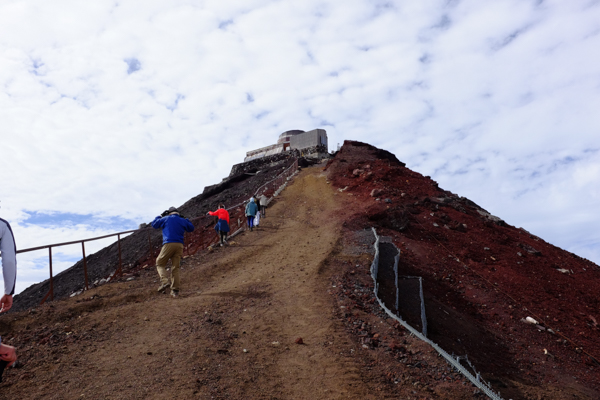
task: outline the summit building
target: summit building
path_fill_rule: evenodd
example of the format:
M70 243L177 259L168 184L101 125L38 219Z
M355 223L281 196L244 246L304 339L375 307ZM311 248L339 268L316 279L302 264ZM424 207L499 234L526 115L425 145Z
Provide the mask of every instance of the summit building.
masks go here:
M328 142L326 130L321 129L315 129L307 132L300 130L291 130L284 132L280 135L276 144L271 145L253 150L247 152L244 162L293 150L299 151L301 156L309 158L323 158L328 156Z

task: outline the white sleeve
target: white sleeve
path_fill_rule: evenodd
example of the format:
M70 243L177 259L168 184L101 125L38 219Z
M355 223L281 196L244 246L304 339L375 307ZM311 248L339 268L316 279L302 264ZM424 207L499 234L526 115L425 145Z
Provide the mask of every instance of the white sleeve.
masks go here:
M2 268L4 283L4 294L14 295L16 279L16 247L12 231L8 223L0 218L0 250L2 254Z

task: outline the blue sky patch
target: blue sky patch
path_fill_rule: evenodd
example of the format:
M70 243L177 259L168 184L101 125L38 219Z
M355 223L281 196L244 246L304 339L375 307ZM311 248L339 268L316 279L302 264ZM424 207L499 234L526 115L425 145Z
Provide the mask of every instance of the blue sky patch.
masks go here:
M233 20L231 19L230 19L220 22L218 28L224 30L228 27L228 26L233 24Z
M141 64L139 60L135 58L128 58L124 60L127 63L128 67L127 74L131 74L141 69Z
M92 214L81 214L53 212L46 212L28 211L23 211L28 215L27 219L23 221L23 224L28 224L49 227L67 227L77 225L86 225L95 228L113 230L116 232L124 230L128 230L137 228L137 224L135 221L126 219L121 217L102 217Z

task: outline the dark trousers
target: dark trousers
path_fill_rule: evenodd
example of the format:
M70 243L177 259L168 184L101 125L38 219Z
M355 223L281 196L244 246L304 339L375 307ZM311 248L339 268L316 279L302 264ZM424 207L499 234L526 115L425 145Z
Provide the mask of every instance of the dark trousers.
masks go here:
M249 227L252 228L253 228L254 224L254 220L255 216L247 216L247 222Z
M220 243L223 244L227 237L227 232L221 231L219 231L220 239Z
M266 215L266 205L261 205L261 217L265 217Z

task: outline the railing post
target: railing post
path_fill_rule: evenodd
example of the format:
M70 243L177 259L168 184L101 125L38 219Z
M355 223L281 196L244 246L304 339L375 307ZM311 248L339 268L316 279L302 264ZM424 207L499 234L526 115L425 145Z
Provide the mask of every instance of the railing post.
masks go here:
M87 264L85 250L84 241L81 242L82 246L82 250L83 258L84 269L85 285L86 290L89 290L88 281Z
M50 292L51 300L53 300L53 280L52 261L52 247L49 247L49 261L50 279Z
M119 259L119 273L122 273L122 258L121 247L120 234L117 235L118 239L118 243ZM115 274L116 276L116 273Z

